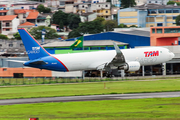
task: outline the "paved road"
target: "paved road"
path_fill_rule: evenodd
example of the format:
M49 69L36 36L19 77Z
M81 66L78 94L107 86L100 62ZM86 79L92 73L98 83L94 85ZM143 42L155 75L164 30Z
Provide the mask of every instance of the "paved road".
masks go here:
M0 105L4 105L19 104L36 103L54 102L62 102L79 101L84 101L101 100L110 100L127 99L132 99L149 98L159 98L176 97L180 97L180 92L163 92L161 93L146 93L130 94L120 94L104 95L97 95L81 96L75 96L61 97L57 97L41 98L36 98L20 99L12 99L4 100L0 100Z

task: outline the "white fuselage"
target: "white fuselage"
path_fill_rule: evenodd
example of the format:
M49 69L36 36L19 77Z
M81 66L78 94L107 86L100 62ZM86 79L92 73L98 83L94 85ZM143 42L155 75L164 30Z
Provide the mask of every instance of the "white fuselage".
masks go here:
M77 53L61 54L55 55L51 55L53 56L60 60L68 69L69 71L86 70L95 70L100 66L107 63L110 63L116 55L116 51L114 50L110 50L108 51L103 51L91 52ZM134 61L138 61L142 67L143 64L144 66L149 65L153 65L158 64L171 60L174 56L174 54L167 49L162 47L148 47L144 48L126 49L121 50L125 58L125 61L127 62Z

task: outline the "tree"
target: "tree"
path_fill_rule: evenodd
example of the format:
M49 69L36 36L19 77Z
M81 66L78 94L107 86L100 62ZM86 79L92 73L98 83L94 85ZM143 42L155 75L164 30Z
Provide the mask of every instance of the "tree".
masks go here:
M56 14L53 14L53 23L56 24L61 24L63 26L69 26L70 29L74 29L78 28L79 24L81 21L80 17L77 15L70 13L71 14L65 13L64 12L60 10L54 13ZM61 21L63 22L60 22Z
M180 15L178 15L175 20L176 21L176 25L179 26L180 26Z
M121 6L124 8L132 7L136 5L136 4L135 0L121 0Z
M81 24L81 20L79 16L74 14L69 14L67 20L68 18L69 27L70 29L74 29L78 28L79 24L80 22Z
M45 6L41 4L37 6L39 7L35 8L39 11L38 12L42 13L40 12L46 13L50 13L51 11L51 9L46 7L43 7Z
M41 39L42 37L42 30L45 29L46 31L45 39L49 39L58 38L59 36L56 31L56 30L49 27L41 26L37 26L39 27L35 27L31 29L29 30L31 31L29 31L32 36L36 39Z
M51 9L46 7L45 8L44 13L51 13Z
M18 32L14 34L13 33L14 38L18 40L22 40L21 39L19 32Z
M180 2L170 1L166 3L168 4L166 5L174 5L175 3L179 6L180 6Z
M81 36L81 35L78 29L75 29L68 34L68 38L72 38Z
M99 33L103 31L104 27L101 23L100 21L92 21L88 22L80 23L78 28L81 33L86 34L94 34Z
M104 27L101 23L100 21L90 21L92 22L88 22L80 23L78 28L76 29L75 29L69 33L68 38L78 37L84 34L94 34L98 33L103 32Z
M167 1L167 5L173 5L177 2L173 1L169 1L168 3Z
M53 19L52 17L53 21L54 24L59 24L60 22L61 20L63 24L64 27L64 25L67 26L68 25L68 21L67 17L68 19L68 14L63 12L63 11L60 10L58 11L53 14Z
M102 22L106 20L102 17L98 17L92 21L100 21L102 23L104 23Z
M113 28L116 28L118 25L116 21L114 20L107 20L103 22L104 26L107 32L108 31L113 31Z
M118 24L118 28L127 28L127 25L126 25L122 23L119 25Z
M133 27L137 28L137 26L136 25L132 25L129 27Z
M64 27L63 22L61 20L59 23L59 29L63 29Z
M6 35L0 34L0 39L6 39L7 41L8 37Z

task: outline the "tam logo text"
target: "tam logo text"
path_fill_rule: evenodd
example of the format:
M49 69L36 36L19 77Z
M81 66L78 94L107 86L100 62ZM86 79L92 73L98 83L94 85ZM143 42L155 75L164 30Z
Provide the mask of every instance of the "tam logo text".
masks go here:
M146 58L147 57L159 56L159 51L146 51L148 52L144 52Z

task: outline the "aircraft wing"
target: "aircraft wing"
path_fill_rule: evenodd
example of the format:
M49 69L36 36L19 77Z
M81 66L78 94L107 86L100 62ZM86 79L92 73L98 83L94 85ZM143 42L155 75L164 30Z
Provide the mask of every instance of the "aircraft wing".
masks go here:
M16 62L23 63L28 61L24 61L14 60L8 60L6 61Z
M105 67L105 69L112 69L110 68L115 66L116 67L125 65L126 61L125 63L125 58L123 54L119 48L116 44L117 43L113 42L115 50L116 50L116 55L112 60L111 62L106 64Z
M115 66L120 66L125 64L125 59L123 54L119 48L116 44L116 43L113 42L115 49L117 54L116 55L111 62L111 64L113 64Z
M42 65L46 64L44 61L40 60L38 61L34 61L29 63L31 64L38 65ZM7 61L15 62L24 63L28 61L24 61L14 60L8 60Z

